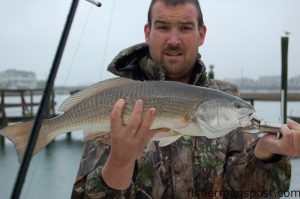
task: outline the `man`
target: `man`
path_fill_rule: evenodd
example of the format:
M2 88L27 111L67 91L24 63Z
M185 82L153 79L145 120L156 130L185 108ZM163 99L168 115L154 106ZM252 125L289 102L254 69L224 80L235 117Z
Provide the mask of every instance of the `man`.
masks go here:
M150 108L142 120L143 100L138 100L127 125L123 124L121 117L126 101L119 99L113 108L111 115L111 137L110 144L106 144L106 140L102 137L88 141L85 145L77 180L74 186L72 198L220 198L279 197L278 194L288 190L290 181L291 170L287 155L299 155L299 149L295 149L293 144L300 143L296 133L300 133L300 125L291 122L281 128L282 138L278 141L275 136L267 135L260 139L256 138L253 134L247 134L233 131L223 137L215 139L209 139L202 137L183 138L166 147L158 147L157 142L148 142L155 133L148 130L155 117L156 108ZM108 69L116 75L138 80L171 80L218 89L238 96L237 88L229 83L207 79L204 65L200 59L197 48L204 43L206 30L198 1L194 0L152 0L148 14L148 22L144 28L146 44L139 44L124 50L113 60Z

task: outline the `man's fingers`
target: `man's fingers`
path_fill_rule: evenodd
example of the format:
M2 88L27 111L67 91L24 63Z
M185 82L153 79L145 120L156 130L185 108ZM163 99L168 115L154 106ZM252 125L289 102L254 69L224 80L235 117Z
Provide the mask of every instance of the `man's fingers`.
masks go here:
M295 155L298 156L300 155L300 133L293 133L293 146L296 153Z
M140 124L142 118L143 110L143 101L141 100L137 100L135 104L134 109L132 113L128 122L128 129L129 129L133 132L135 132L138 128Z
M289 157L298 156L299 154L299 147L298 147L300 140L299 141L300 135L300 134L296 133L296 130L292 129L290 129L289 124L284 124L281 129L281 132L283 136L284 137L280 140L279 141L281 145L280 150L282 152L286 155L291 156Z
M287 122L287 126L290 130L290 131L293 136L292 143L293 149L293 153L290 155L293 157L299 157L300 153L300 124L294 121L290 120Z
M150 129L155 117L156 111L156 109L154 108L150 108L147 112L142 122L139 127L138 131L136 132L138 133L137 136L142 137L143 137L148 140L149 139L153 136L149 133L149 129ZM146 133L148 134L145 134Z
M286 124L283 124L280 129L280 133L283 134L287 133L289 130L289 129Z
M300 124L299 124L296 122L292 120L288 120L287 122L287 126L291 129L298 130L300 130Z
M125 104L125 100L123 99L119 99L115 104L111 113L111 118L110 116L111 124L111 131L114 132L114 129L119 129L122 125L123 127L122 115L124 108Z
M141 123L141 128L145 130L149 130L153 122L155 117L156 109L154 108L150 108L147 112L144 119L142 125Z
M256 156L258 157L268 157L259 151L268 151L274 154L279 154L286 155L292 157L299 157L300 155L300 124L297 123L293 121L288 121L287 124L282 125L280 131L283 137L279 140L275 139L274 135L269 134L262 137L256 148L259 147L259 150L256 150L255 154L260 156Z

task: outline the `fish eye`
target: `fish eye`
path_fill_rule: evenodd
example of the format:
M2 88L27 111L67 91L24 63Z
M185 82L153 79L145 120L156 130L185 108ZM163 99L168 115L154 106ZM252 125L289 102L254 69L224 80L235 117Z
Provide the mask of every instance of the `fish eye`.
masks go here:
M233 106L238 109L241 109L242 108L241 104L237 102L233 102Z

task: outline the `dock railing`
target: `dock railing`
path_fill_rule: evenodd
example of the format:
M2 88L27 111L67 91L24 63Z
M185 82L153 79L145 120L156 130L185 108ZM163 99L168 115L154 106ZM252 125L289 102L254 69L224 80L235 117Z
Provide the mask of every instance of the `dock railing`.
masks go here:
M246 101L249 101L253 106L255 101L281 101L281 93L279 92L241 92L240 94L242 99ZM289 92L287 97L287 101L292 102L290 101L299 102L300 100L300 92Z
M281 101L281 93L277 92L241 92L240 95L243 100L248 101L249 101L251 105L255 106L255 101ZM290 92L288 93L287 94L287 102L300 102L300 92ZM300 117L294 116L286 116L289 118L299 123L300 123Z
M20 89L16 90L4 89L0 91L0 128L2 128L6 126L11 123L23 122L25 121L32 120L35 116L35 107L39 106L39 100L35 99L35 96L42 96L43 90L41 89ZM49 100L49 105L47 111L46 109L45 117L47 118L51 117L55 115L55 95L53 91ZM7 109L11 109L14 108L21 108L21 110L22 114L12 115L8 114L8 113ZM18 101L14 102L9 101L6 99L10 97L14 97L15 99L19 99ZM4 138L0 135L0 143L4 143Z

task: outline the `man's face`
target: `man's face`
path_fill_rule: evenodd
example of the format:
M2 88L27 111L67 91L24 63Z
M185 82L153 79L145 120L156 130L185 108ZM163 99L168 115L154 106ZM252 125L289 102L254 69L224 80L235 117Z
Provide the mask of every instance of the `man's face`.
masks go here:
M150 55L153 60L158 63L164 64L167 71L167 78L173 80L187 82L191 73L198 54L198 47L203 44L207 27L203 26L199 31L198 24L198 14L196 9L193 4L187 3L175 6L166 6L162 1L157 1L153 6L151 15L152 17L151 27L147 23L144 29L146 41L149 45Z

